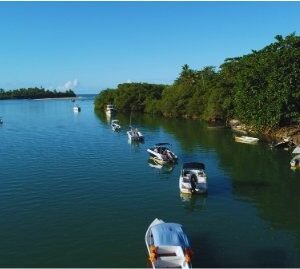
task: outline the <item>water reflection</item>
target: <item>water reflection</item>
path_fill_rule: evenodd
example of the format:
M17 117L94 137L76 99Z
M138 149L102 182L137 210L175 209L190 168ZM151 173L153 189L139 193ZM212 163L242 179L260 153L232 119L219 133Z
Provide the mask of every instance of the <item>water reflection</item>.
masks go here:
M196 211L200 211L205 208L206 204L207 195L205 193L204 195L190 194L180 193L180 196L182 203L183 208L187 210L192 212Z

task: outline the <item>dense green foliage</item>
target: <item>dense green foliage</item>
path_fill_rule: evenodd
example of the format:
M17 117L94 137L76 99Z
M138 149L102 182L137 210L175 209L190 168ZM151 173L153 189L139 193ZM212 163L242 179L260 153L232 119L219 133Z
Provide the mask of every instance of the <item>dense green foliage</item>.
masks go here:
M57 92L56 90L52 91L41 88L33 87L35 88L24 88L13 90L5 91L2 89L0 89L0 99L32 99L51 98L72 97L76 97L76 95L71 89L66 91L67 92Z
M292 34L284 38L280 36L275 36L275 42L258 51L253 51L249 54L239 57L227 59L217 70L212 65L199 70L191 70L188 65L184 65L178 77L171 86L140 83L127 83L118 85L117 89L110 89L100 92L95 102L95 109L103 109L107 103L114 103L119 111L135 110L147 113L156 113L176 117L195 117L210 121L221 120L225 121L234 117L257 129L287 125L300 121L300 37Z
M155 102L161 99L163 90L167 86L161 85L152 84L144 83L126 83L122 84L119 84L116 90L112 89L107 89L103 91L96 97L95 106L96 109L103 110L107 104L112 103L116 106L118 110L123 111L129 111L152 112L157 112L157 110Z

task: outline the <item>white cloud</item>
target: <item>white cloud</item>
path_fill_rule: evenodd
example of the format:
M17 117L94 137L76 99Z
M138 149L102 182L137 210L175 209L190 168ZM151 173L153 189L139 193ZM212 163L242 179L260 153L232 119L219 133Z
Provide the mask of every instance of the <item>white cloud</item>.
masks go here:
M130 79L129 80L128 78L127 83L132 83Z
M59 89L57 90L64 91L71 89L74 90L79 84L79 83L78 79L74 79L74 80L67 81L63 86L58 86L57 88Z

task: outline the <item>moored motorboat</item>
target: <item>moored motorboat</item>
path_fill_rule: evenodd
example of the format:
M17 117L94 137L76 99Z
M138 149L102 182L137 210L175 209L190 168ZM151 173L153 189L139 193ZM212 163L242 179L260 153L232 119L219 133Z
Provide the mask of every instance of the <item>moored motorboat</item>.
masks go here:
M153 268L192 268L191 260L192 252L188 238L181 224L173 223L167 223L162 220L156 218L150 225L147 230L145 236L145 240L149 256L149 259Z
M76 112L80 112L81 111L81 107L79 105L75 105L73 108L73 111Z
M113 115L116 111L116 110L113 104L109 104L106 106L106 110L105 110L107 115Z
M150 156L154 158L156 162L163 164L166 163L174 163L176 162L178 158L176 154L169 149L170 144L168 143L157 143L152 147L146 150L149 152Z
M207 193L207 178L205 170L205 166L203 163L197 162L192 162L188 163L184 163L182 167L181 172L179 179L179 188L182 193L186 193L190 194L197 193L204 194L202 193Z
M144 137L142 133L136 128L133 128L132 125L129 131L127 131L128 139L131 141L143 141L144 139Z
M300 154L300 146L299 145L297 146L296 147L293 151L292 153L295 154Z
M235 136L235 141L237 142L250 144L254 144L258 142L259 140L258 138L246 136Z
M291 168L294 169L300 169L300 154L296 155L295 158L294 156L290 162Z
M113 131L120 131L121 129L121 127L118 123L119 121L115 119L116 120L112 120L111 122L111 126Z

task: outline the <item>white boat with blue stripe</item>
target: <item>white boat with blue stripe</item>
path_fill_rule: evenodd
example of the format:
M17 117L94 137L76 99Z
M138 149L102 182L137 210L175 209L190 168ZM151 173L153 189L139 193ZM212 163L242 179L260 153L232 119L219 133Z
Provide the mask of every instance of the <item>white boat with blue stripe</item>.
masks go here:
M188 238L181 224L173 223L167 223L160 219L156 218L149 226L146 232L145 239L147 248L149 255L149 259L153 268L192 268L191 260L192 252Z

